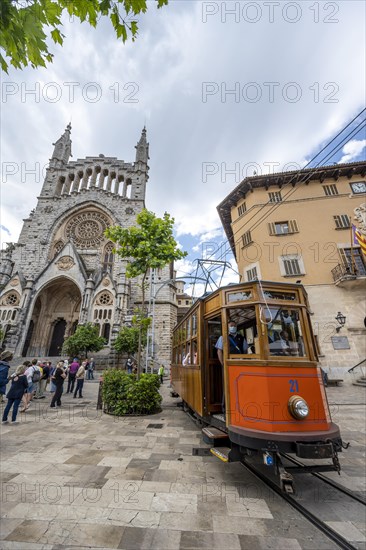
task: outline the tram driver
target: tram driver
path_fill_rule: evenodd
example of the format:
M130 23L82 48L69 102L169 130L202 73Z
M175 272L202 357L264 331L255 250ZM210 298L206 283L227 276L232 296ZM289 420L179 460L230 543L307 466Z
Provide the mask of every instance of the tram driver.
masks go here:
M237 324L233 321L231 319L228 323L228 339L230 347L229 354L248 354L248 344L246 340L237 330ZM223 336L221 335L217 341L215 345L217 350L218 358L222 366L224 364L223 357Z
M228 323L228 339L230 347L229 354L248 354L248 344L246 340L237 330L237 326L234 321L230 320ZM222 386L223 390L222 401L222 410L225 414L225 404L224 381L224 372L223 365L224 367L223 348L223 336L221 335L217 341L215 345L217 352L218 358L222 366Z

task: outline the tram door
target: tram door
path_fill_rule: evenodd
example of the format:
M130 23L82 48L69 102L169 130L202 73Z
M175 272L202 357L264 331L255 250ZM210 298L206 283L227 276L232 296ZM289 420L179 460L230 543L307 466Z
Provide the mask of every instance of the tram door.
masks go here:
M215 345L222 334L222 328L221 315L205 320L205 328L204 332L205 338L205 388L205 399L206 409L208 413L222 412L223 388L223 370L217 354L217 350Z

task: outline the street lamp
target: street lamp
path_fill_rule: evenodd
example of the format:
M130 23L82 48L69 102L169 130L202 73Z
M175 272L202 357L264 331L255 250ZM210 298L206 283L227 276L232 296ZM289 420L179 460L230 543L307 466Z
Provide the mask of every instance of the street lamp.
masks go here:
M336 317L335 318L339 324L341 326L336 327L336 332L339 333L339 332L343 326L344 326L346 321L346 317L340 312L338 312Z

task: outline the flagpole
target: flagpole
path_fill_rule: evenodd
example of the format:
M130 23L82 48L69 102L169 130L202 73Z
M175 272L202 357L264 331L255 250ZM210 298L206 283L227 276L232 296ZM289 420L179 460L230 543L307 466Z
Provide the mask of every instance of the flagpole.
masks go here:
M355 264L354 253L353 248L354 250L354 231L352 221L350 226L351 236L351 260L352 274L355 275L356 275Z

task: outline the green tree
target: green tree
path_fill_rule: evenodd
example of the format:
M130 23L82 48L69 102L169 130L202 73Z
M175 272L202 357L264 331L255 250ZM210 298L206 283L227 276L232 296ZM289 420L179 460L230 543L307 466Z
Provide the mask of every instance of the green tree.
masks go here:
M141 329L141 344L143 348L147 342L147 331L150 324L150 318L143 318L141 319L139 315L135 315L132 320L132 326L130 327L125 326L121 328L117 337L113 345L114 349L119 353L135 354L138 350L139 344L139 335Z
M141 286L142 292L142 304L141 319L147 318L145 298L146 279L150 269L162 268L172 262L185 257L188 253L179 249L176 241L173 235L174 219L166 212L162 218L158 218L153 212L144 209L136 218L137 225L129 228L123 228L119 226L108 227L105 233L106 237L118 245L114 251L122 258L128 260L126 271L126 277L131 278L142 276ZM142 344L142 330L140 327L139 336L138 356L137 360L138 366L138 375L141 371L140 363Z
M138 15L147 11L147 0L4 0L0 1L0 48L15 68L22 68L29 65L33 67L46 66L46 62L52 62L54 56L49 50L47 41L50 37L54 43L62 45L65 36L61 31L62 24L61 19L64 12L82 22L86 22L95 28L102 16L110 19L117 37L124 42L128 39L129 34L134 42L138 32L138 23L136 19ZM0 53L1 68L7 73L8 63ZM156 6L160 8L168 4L168 0L155 0Z
M104 338L99 336L99 327L95 326L91 323L88 323L84 325L79 325L73 335L66 339L63 345L62 352L71 356L77 356L82 353L84 353L86 357L89 351L98 352L105 346L106 342Z

